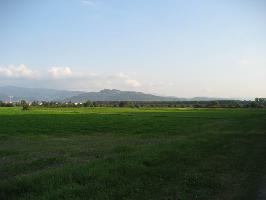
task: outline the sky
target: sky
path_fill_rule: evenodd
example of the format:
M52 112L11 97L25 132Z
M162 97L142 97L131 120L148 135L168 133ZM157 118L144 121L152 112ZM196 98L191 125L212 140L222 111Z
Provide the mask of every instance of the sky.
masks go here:
M135 0L131 1L119 0L47 0L43 1L29 0L0 0L0 86L10 85L37 88L47 88L90 91L98 91L102 89L114 89L138 91L169 96L186 97L204 96L213 97L238 98L266 97L266 0Z

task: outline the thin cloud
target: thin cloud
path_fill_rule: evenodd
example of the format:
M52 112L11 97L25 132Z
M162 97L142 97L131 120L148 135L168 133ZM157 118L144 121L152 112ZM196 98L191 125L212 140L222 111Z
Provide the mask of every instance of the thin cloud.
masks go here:
M69 77L73 75L73 74L72 70L68 67L53 67L48 71L52 77L56 79L61 78Z
M96 1L94 0L82 0L82 2L83 4L88 6L95 7L96 5Z
M0 76L4 77L15 78L24 78L37 79L39 77L39 73L28 68L26 65L22 64L18 66L13 66L13 65L5 67L0 67Z
M132 79L128 79L125 81L128 86L133 87L139 87L142 85L136 80Z
M62 89L87 90L98 90L106 88L107 89L117 89L128 90L141 87L143 85L137 80L136 80L124 73L114 74L97 74L92 72L76 71L73 70L69 67L64 67L56 66L50 68L46 70L35 71L31 69L25 65L20 65L16 67L14 66L4 67L0 68L0 75L1 79L0 81L6 84L24 85L24 83L31 85L33 84L39 87L46 87Z
M142 84L138 81L129 77L129 76L121 72L119 74L115 75L113 75L106 77L108 80L108 84L112 83L111 82L111 80L117 80L121 81L127 86L131 88L134 88L142 86L140 85Z

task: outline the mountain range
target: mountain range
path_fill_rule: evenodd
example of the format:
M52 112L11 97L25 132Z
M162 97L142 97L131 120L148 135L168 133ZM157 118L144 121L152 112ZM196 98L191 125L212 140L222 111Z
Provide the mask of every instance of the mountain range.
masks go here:
M129 91L122 91L114 89L110 90L111 89L105 89L98 92L91 92L83 93L65 100L75 102L86 102L87 100L96 101L172 101L183 100L175 97L168 97L158 96L150 94L146 94L141 92Z
M85 102L89 100L92 101L201 101L220 100L224 100L224 98L195 97L193 98L183 98L160 96L132 91L122 91L114 89L110 90L111 89L105 89L98 92L85 92L79 91L57 90L53 89L33 88L29 88L10 86L4 86L0 88L0 101L9 101L10 97L12 98L12 101L18 101L22 100L31 101L61 101L65 102L69 101L74 102Z
M38 88L29 88L10 86L3 86L5 87L0 87L0 100L5 101L9 100L10 96L11 96L13 101L18 101L23 100L32 101L36 100L37 101L58 101L78 95L84 92L73 91L61 90L48 89Z

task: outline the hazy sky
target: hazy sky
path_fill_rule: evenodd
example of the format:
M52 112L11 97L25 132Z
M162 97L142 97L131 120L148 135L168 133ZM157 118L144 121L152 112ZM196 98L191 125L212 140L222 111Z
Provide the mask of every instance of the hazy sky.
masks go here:
M237 97L266 97L266 0L260 0L95 0L0 0L0 85L10 85L78 90L95 91L106 88L114 88L124 90L133 90L165 95L170 95L182 97L202 96Z

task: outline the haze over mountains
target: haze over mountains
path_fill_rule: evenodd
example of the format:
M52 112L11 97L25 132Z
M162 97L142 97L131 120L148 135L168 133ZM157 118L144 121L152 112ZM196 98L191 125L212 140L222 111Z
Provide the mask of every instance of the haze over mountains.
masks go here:
M98 92L85 92L79 91L57 90L53 89L33 88L27 88L11 86L0 87L0 101L9 101L11 95L13 101L27 100L28 101L62 101L81 102L85 102L89 100L92 101L205 101L216 100L220 99L221 100L225 98L216 98L202 97L186 98L168 97L155 95L132 91L122 91L114 89L110 90L111 89L105 89Z
M52 89L32 88L27 88L11 86L3 86L5 87L0 87L0 100L5 101L9 100L9 96L12 96L12 100L15 101L23 100L32 101L36 100L37 101L57 101L72 97L81 94L82 92L75 91L57 90Z

